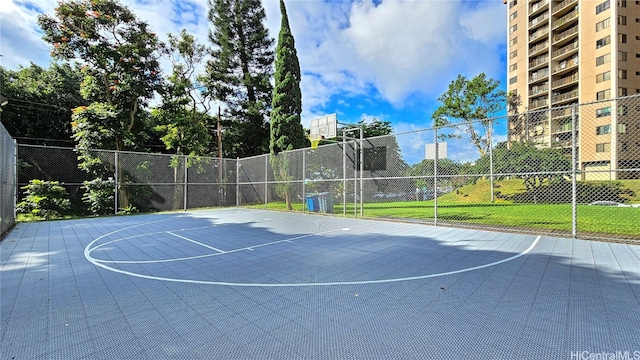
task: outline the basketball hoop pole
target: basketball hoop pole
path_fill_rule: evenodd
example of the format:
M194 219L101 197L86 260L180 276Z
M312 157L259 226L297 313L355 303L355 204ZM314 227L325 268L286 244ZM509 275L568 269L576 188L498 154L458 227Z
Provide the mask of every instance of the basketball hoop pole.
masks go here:
M363 149L363 128L351 125L351 128L342 128L343 134L343 139L347 139L346 138L345 134L352 131L359 130L359 153L354 155L359 158L359 173L360 177L359 179L360 207L360 217L363 217L363 172L364 168L363 157L364 152ZM358 199L357 182L357 175L354 178L354 216L357 217L357 203Z

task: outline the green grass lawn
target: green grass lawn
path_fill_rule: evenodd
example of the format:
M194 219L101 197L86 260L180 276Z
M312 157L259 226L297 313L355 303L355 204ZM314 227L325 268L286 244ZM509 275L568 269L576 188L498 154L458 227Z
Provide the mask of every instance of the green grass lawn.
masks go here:
M464 203L453 203L438 199L438 219L442 221L484 225L509 228L570 232L572 228L572 215L571 204L536 204L478 203L474 204ZM640 208L618 207L610 207L579 205L577 209L579 232L608 235L613 236L622 235L640 238ZM432 220L434 216L433 201L404 201L395 202L365 203L363 207L365 217L372 218L383 218ZM277 202L268 204L267 208L273 210L286 210L285 204ZM342 204L334 204L334 214L342 214L343 208ZM303 203L294 203L294 211L303 211ZM353 204L349 203L347 207L347 216L353 215ZM265 208L264 204L252 207L259 208Z

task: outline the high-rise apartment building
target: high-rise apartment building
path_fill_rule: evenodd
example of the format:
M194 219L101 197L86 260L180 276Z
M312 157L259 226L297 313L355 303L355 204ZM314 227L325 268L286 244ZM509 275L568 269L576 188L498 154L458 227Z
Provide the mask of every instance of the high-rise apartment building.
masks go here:
M572 121L570 105L597 102L589 106L577 107L576 122L578 145L578 162L586 180L606 173L609 178L626 177L611 170L627 168L640 168L640 98L630 99L629 105L621 101L600 101L640 93L640 0L503 0L507 7L508 35L507 75L509 92L519 94L521 102L517 113L527 113L532 115L510 117L508 141L530 141L541 147L563 148L571 152Z

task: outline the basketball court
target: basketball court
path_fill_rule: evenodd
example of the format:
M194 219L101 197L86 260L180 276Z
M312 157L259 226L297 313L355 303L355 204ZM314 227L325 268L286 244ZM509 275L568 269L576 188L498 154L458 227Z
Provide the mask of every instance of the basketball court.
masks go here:
M640 355L640 246L633 245L358 219L298 213L233 208L227 209L18 224L0 244L1 320L2 359L152 359L385 358L582 359L594 354L627 354L631 359Z

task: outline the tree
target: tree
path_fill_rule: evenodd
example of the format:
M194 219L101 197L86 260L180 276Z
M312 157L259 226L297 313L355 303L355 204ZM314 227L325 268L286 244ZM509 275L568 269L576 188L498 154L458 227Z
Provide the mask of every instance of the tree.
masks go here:
M236 126L225 126L225 137L232 139L232 148L228 150L230 156L245 157L266 153L269 148L269 129L268 122L272 90L271 79L273 72L273 39L269 37L267 28L262 24L266 16L260 0L209 0L209 19L213 27L209 37L214 47L211 53L212 57L207 63L207 78L206 85L208 92L212 97L225 103L227 107L224 112L224 119L233 121Z
M275 73L275 85L272 98L272 107L270 127L270 161L274 172L274 176L277 181L276 192L285 198L287 209L292 211L290 188L291 175L288 168L289 163L288 154L278 154L282 151L304 148L308 143L305 136L305 131L301 124L302 98L300 86L301 74L295 43L289 24L284 1L280 0L280 8L282 17L276 52Z
M146 23L138 20L130 10L115 0L73 0L60 2L54 16L42 15L37 19L44 33L43 39L53 45L52 56L57 59L76 60L83 64L84 80L81 86L81 95L93 104L87 107L79 107L74 110L72 127L81 159L98 177L114 170L101 164L100 159L94 157L87 149L100 147L120 151L137 146L138 134L143 134L141 126L146 115L141 111L161 85L161 77L158 60L160 44L155 34L149 30ZM125 172L119 172L117 181L119 188L119 202L122 207L128 207L130 198L125 187Z
M272 107L270 127L270 153L275 155L282 151L303 148L308 144L305 135L305 131L301 124L302 96L300 87L301 73L294 38L291 32L284 2L280 0L280 7L282 16L281 25L276 51L275 74L275 85L272 98Z
M43 68L32 63L27 67L20 67L15 72L0 66L0 83L2 83L2 95L9 99L7 105L2 108L2 123L13 137L24 143L49 144L63 144L69 146L68 142L72 142L71 117L71 109L88 103L80 96L80 86L83 76L79 68L68 64L61 64L53 62L49 68Z
M176 154L200 156L208 153L211 139L208 129L210 119L206 113L209 109L208 102L198 90L200 86L198 80L197 67L205 57L206 51L204 46L196 43L195 38L183 29L178 37L168 33L168 46L163 49L163 53L169 57L172 63L173 71L161 92L163 100L162 105L152 112L157 123L153 129L161 135L161 139L168 149L174 149Z
M195 38L183 29L178 37L168 33L168 46L163 49L163 53L169 57L172 63L173 70L162 92L163 101L162 106L153 110L152 113L157 125L153 128L160 136L167 149L173 149L177 155L190 155L187 159L190 166L198 156L206 155L209 151L211 136L208 131L210 117L205 113L208 109L208 103L198 90L199 86L196 71L198 64L203 60L206 53L205 47L196 43ZM183 183L185 173L180 165L182 157L175 157L172 163L174 174L174 183L179 184ZM173 209L179 209L184 195L184 186L176 185L173 198Z
M487 77L483 72L470 80L461 75L449 84L448 90L437 99L442 103L432 115L435 126L444 126L450 124L454 119L468 135L472 143L478 150L482 157L490 148L489 137L492 120L488 118L505 108L510 97L505 91L498 89L500 82ZM475 128L480 125L480 129Z
M494 172L499 180L509 176L516 176L522 178L527 189L531 193L545 183L549 184L554 180L563 178L563 175L559 173L571 170L571 161L561 150L546 148L539 149L532 144L523 142L513 142L509 150L506 143L499 143L493 151L494 165ZM489 156L485 155L476 162L476 169L478 173L489 173Z

